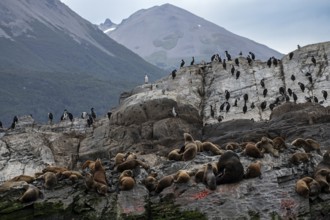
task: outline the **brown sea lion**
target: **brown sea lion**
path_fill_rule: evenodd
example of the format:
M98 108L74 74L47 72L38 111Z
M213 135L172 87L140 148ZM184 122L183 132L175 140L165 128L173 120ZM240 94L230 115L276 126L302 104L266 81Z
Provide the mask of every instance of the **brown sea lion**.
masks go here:
M224 151L220 149L214 144L210 142L203 142L202 145L203 150L206 151L210 151L215 155L221 155Z
M262 154L263 153L270 153L275 157L279 157L279 154L277 150L275 148L274 150L273 142L272 140L264 136L265 137L262 137L260 141L256 143L256 145L255 146L260 149L261 149Z
M130 190L134 188L135 184L134 176L132 170L126 170L122 172L119 178L119 189L122 190Z
M314 179L318 182L321 188L321 191L326 193L330 193L329 182L327 181L328 177L329 174L330 176L330 170L328 169L319 169L314 175Z
M0 186L0 193L8 191L15 187L23 187L28 185L28 183L24 181L7 181L3 183Z
M204 185L205 183L207 187L211 190L215 190L217 187L216 179L215 175L213 171L213 167L211 163L208 163L205 168L203 179Z
M43 193L35 186L31 184L23 186L26 191L23 194L18 200L21 202L25 203L30 202L36 201L39 198L43 198Z
M190 178L190 177L189 173L185 170L179 170L174 176L174 182L177 183L185 183L189 182Z
M264 155L263 154L255 144L250 143L246 145L244 150L243 151L243 155L245 155L255 158L263 158Z
M312 139L307 139L305 140L301 138L297 138L290 144L297 147L302 148L304 149L306 153L310 153L312 151L317 151L318 154L322 155L320 149L320 144L314 140Z
M46 172L42 175L37 178L37 179L41 179L44 180L44 187L47 189L53 189L54 187L57 183L57 178L55 173L49 171L47 172Z
M116 166L124 162L125 160L126 154L122 153L117 153L115 157L115 164Z
M300 195L304 197L315 196L319 194L321 188L318 182L312 178L310 177L305 177L301 179L299 179L296 183L296 192Z
M157 186L158 182L158 180L156 178L158 174L156 172L152 172L141 182L145 185L149 192L151 192L155 190Z
M89 160L87 160L83 163L82 168L83 170L87 168L88 167L91 173L94 173L95 171L95 161Z
M202 152L204 150L202 144L202 142L198 140L195 140L195 144L197 145L197 150L198 152Z
M161 178L158 182L157 186L155 190L156 193L160 193L164 189L170 186L171 186L174 181L174 179L173 175L167 175L169 176L165 176Z
M95 170L93 175L93 179L97 182L107 186L108 185L105 171L105 168L104 168L100 159L97 159L95 162Z
M293 154L292 155L289 159L289 162L295 165L299 165L301 163L307 163L309 162L311 157L312 157L312 154L303 152L297 152Z
M197 146L194 140L190 134L186 133L184 133L185 146L184 149L185 149L183 153L183 161L186 161L194 159L197 153Z
M243 166L240 161L239 156L234 152L229 150L220 156L217 166L218 168L218 174L216 178L217 185L221 184L238 182L239 181L243 179L244 174L244 170Z
M32 183L35 179L36 178L28 175L18 175L20 176L13 177L13 178L8 181L10 181L14 182L15 181L24 181L28 183Z
M183 157L183 153L179 153L180 149L175 149L171 151L168 155L168 159L170 160L181 161Z
M149 165L145 163L138 159L133 159L129 160L126 160L126 161L122 163L117 166L117 170L118 172L122 172L126 170L132 170L138 166L142 166L143 168L147 170L149 169Z
M63 167L52 166L48 166L42 170L43 173L50 172L56 173L61 172L68 170L67 168Z
M249 178L251 178L260 177L262 173L261 172L261 161L257 161L255 162L250 164L247 169L244 176L246 179Z
M287 149L287 146L286 146L284 138L283 138L279 136L280 137L276 137L272 140L273 142L274 149L278 150L279 152L283 152L284 149Z
M242 150L240 149L242 149L240 144L236 142L230 142L226 143L225 149L227 150L231 150L235 152L240 151Z
M92 174L88 173L85 176L85 185L87 190L91 191L95 191L99 193L101 195L106 195L108 189L107 185L105 185L101 183L95 181Z
M314 174L317 170L322 169L330 169L330 150L328 150L323 154L323 158L320 162L315 169Z

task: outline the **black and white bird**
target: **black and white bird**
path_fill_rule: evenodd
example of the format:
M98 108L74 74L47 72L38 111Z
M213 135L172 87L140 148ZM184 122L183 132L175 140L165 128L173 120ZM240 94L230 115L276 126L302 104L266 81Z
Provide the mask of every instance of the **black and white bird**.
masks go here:
M300 86L302 92L304 92L305 88L305 85L303 83L299 82L298 83L299 87Z
M282 95L286 94L285 93L285 91L284 87L280 87L279 89L279 93Z
M243 96L245 104L246 104L246 103L248 100L248 94L244 94Z
M94 121L96 118L96 113L94 112L94 108L92 106L91 111L91 115Z
M322 92L324 100L326 100L328 95L327 91L324 90L320 91Z
M266 109L267 105L267 101L263 101L260 105L262 111L264 111Z
M316 60L314 56L312 55L311 61L313 62L314 66L316 66Z
M277 67L278 61L275 57L273 57L272 62L275 67Z
M239 65L239 59L237 57L235 60L235 63L238 67Z
M53 115L50 111L48 114L48 119L50 124L52 124L53 119Z
M272 111L274 109L275 105L276 104L272 103L269 105L270 110Z
M224 58L223 63L223 67L226 71L226 60Z
M173 81L176 76L176 73L177 71L178 70L174 69L171 74L172 76Z
M297 95L293 92L292 94L294 102L295 104L298 98Z
M220 107L220 111L221 113L224 109L224 105L225 107L226 102L225 102L221 104Z
M111 111L108 111L107 114L108 119L110 120L112 113Z
M254 109L255 107L255 106L254 102L252 102L250 107L252 108L250 109Z
M237 71L236 74L236 81L240 76L240 71Z
M292 52L290 52L289 55L289 59L290 61L293 57L294 53Z
M251 65L252 64L252 60L248 54L247 58L248 64Z
M265 98L268 92L267 88L266 87L263 91L263 95Z
M269 58L267 62L267 65L270 69L272 62L272 58Z
M255 54L251 52L248 53L251 55L252 60L255 60Z
M292 92L291 88L289 88L287 89L289 96L292 96Z
M239 100L235 99L234 105L232 106L237 107L237 101Z
M227 106L226 104L226 112L228 113L230 109L231 106L229 102L226 102Z
M182 68L184 66L185 62L183 59L181 61L180 68Z
M194 57L192 57L192 61L191 61L190 65L194 65L194 60L195 62Z
M294 81L295 81L296 77L292 74L291 76L291 80Z
M265 86L264 79L261 79L260 82L261 87L264 88L265 88Z
M225 54L226 56L228 61L231 61L231 56L226 49Z
M227 90L225 90L225 97L227 101L229 100L230 96L230 92Z
M246 104L244 104L243 109L243 110L244 115L247 111L247 107Z
M232 65L231 69L231 73L233 76L235 72L235 68L234 65Z
M210 105L210 114L213 119L214 117L214 113L215 113L212 105Z

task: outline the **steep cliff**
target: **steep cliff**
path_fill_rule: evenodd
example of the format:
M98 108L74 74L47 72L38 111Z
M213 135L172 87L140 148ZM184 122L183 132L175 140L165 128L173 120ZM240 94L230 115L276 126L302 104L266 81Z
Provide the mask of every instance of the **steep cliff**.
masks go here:
M322 153L329 149L330 124L329 101L323 97L322 90L329 91L329 75L328 58L330 42L308 46L294 52L291 61L287 55L276 66L255 60L250 66L245 58L239 57L239 66L234 65L241 73L237 80L230 72L230 61L225 69L221 63L199 64L182 68L177 71L175 78L170 75L152 84L144 84L120 96L120 106L113 109L110 119L105 116L99 116L92 127L88 127L85 119L75 118L73 122L67 121L44 125L37 124L30 116L19 117L15 129L1 130L0 143L0 179L4 181L21 174L33 175L39 172L49 164L80 170L83 162L89 159L101 158L105 166L111 189L115 189L118 179L118 173L113 168L115 154L119 152L138 152L138 158L146 162L158 173L159 177L172 174L181 169L193 170L208 162L215 162L219 160L219 155L214 156L206 152L198 153L195 159L189 162L169 161L165 156L173 149L183 145L183 132L191 133L195 140L210 141L224 148L228 142L258 141L264 136L271 138L279 136L284 138L288 148L277 157L266 154L262 160L262 178L245 179L238 183L218 185L216 191L209 191L203 183L173 184L158 195L150 195L141 182L148 173L142 168L137 168L134 172L137 184L132 191L123 191L102 196L92 192L86 193L82 179L73 185L61 181L55 191L44 189L45 198L37 200L32 207L28 204L20 204L16 200L23 190L19 188L0 194L1 214L9 219L18 217L28 212L30 217L43 216L61 217L66 216L79 216L86 219L117 218L129 218L144 219L152 216L156 218L174 218L191 219L203 216L208 219L225 218L294 218L301 217L310 218L316 216L321 219L330 213L329 205L329 194L323 193L309 199L299 196L295 191L295 182L301 177L312 174L317 164L322 160L322 156L313 151L311 162L305 166L293 166L289 164L289 158L297 149L290 144L297 138L313 138L320 144ZM255 159L239 154L245 169ZM262 78L268 91L266 97L260 94L263 89L259 83ZM288 88L292 89L298 97L296 104L288 93ZM244 94L248 94L246 114L243 113ZM218 108L226 102L225 89L231 93L222 111ZM304 92L299 88L298 81L306 85ZM260 106L263 101L268 103L263 111ZM275 103L278 99L272 111L269 107L269 103ZM279 87L285 88L285 94L280 94ZM312 102L306 102L305 96L311 98ZM312 54L316 60L316 65L311 60ZM227 103L231 105L230 109L226 112ZM316 103L313 96L317 97L320 103ZM291 80L291 75L295 75L295 81ZM253 101L256 108L250 108ZM237 98L237 107L233 106ZM286 102L286 95L291 98ZM307 79L311 74L312 80Z

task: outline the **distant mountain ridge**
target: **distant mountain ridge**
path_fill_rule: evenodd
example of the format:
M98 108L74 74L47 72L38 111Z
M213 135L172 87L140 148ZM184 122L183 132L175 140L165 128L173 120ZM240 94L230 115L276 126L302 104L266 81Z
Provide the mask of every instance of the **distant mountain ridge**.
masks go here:
M120 23L115 30L106 33L119 43L125 46L145 59L161 68L170 69L178 66L182 58L190 62L192 56L195 56L196 60L200 61L202 60L209 61L211 56L217 52L224 59L224 51L228 51L232 55L237 56L241 51L245 57L251 51L255 54L257 59L265 60L273 56L277 58L282 58L282 54L266 46L232 33L219 26L178 7L169 4L165 4L160 6L155 6L151 8L139 10Z
M112 106L118 103L119 94L139 84L144 82L144 75L148 74L150 82L164 75L162 70L147 62L137 55L108 37L96 26L82 18L58 0L45 0L41 1L21 0L17 1L7 0L0 0L0 102L1 106L0 113L0 121L7 121L17 114L31 114L38 120L47 120L47 112L52 111L58 119L65 108L76 115L83 111L87 111L93 106L98 113L104 113Z

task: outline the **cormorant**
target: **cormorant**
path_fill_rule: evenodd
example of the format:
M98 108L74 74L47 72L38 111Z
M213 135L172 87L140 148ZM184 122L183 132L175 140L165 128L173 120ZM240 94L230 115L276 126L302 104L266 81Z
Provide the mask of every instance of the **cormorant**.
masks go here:
M287 90L289 94L289 96L292 96L292 91L289 87L288 90Z
M266 87L263 91L263 95L265 98L268 92L267 88Z
M230 109L230 107L231 107L229 102L227 102L226 111L228 113Z
M262 88L266 88L265 87L264 79L261 79L260 84Z
M318 103L318 98L315 96L313 96L313 99L315 103Z
M284 95L285 91L286 90L282 87L279 88L279 93L282 95Z
M108 119L110 120L112 113L111 111L108 111L107 114Z
M184 66L185 62L183 59L181 61L180 68L182 68Z
M250 107L252 108L250 109L254 109L255 107L255 106L254 102L252 102Z
M244 104L243 109L243 110L244 115L247 111L247 107L246 104Z
M243 96L245 103L248 101L248 94L244 94Z
M248 64L251 65L252 61L252 60L248 54L247 58Z
M278 63L277 59L273 57L273 64L276 68Z
M323 90L320 92L322 92L324 99L325 100L326 100L328 95L327 91Z
M228 100L230 97L230 92L227 90L225 90L225 97L227 101L228 101Z
M240 71L237 71L236 74L236 81L238 79L240 75Z
M228 61L231 61L231 56L226 49L225 53Z
M291 78L292 79L290 80L295 81L295 79L296 79L294 75L292 73Z
M223 67L226 71L226 60L224 58L223 63Z
M273 104L272 102L269 106L270 110L272 111L275 106L274 102Z
M263 111L264 111L267 105L267 103L268 102L264 101L260 104L260 106L262 110Z
M220 107L220 112L224 110L224 105L225 107L226 102L225 102L221 104Z
M268 67L270 68L272 63L271 58L269 58L267 62Z
M239 59L237 57L235 60L235 63L238 67L239 65Z
M251 52L248 53L251 55L252 60L255 60L255 54Z
M313 62L314 66L316 66L316 60L314 56L312 55L311 61Z
M234 75L235 70L234 65L232 65L231 72L232 75Z
M94 108L92 106L91 111L91 115L94 121L96 118L96 113L94 112Z
M194 57L192 57L192 61L191 61L190 65L194 65Z
M237 100L236 98L233 106L237 107Z
M48 116L49 122L52 123L53 118L53 114L50 112L49 111Z
M298 98L297 95L293 92L292 94L294 101L295 104Z
M300 87L302 91L303 93L305 89L305 85L303 83L299 82L298 83L298 84Z
M176 73L177 71L178 70L174 69L171 74L172 74L172 78L173 80L176 76Z
M210 105L210 113L212 118L214 118L214 112L213 107L214 106Z
M293 57L294 53L292 52L290 52L289 55L289 59L290 61Z

